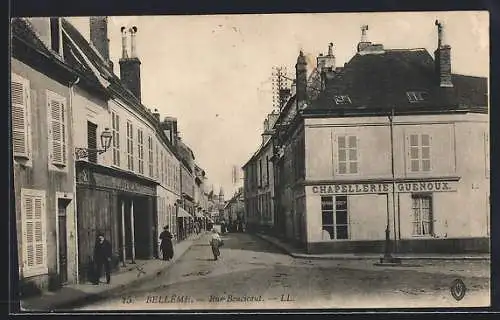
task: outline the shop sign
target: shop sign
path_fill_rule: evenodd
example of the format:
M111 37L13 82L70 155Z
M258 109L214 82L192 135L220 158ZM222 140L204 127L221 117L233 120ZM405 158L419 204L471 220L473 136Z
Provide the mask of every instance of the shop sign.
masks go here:
M151 195L155 195L156 191L153 187L143 185L137 182L128 180L123 178L110 176L92 172L88 171L90 170L82 169L77 176L77 182L80 184L96 185L94 186L109 188L122 191L144 194Z
M392 183L349 183L346 184L315 185L311 186L312 192L316 194L369 194L392 193ZM399 182L395 184L396 188L396 192L404 193L405 192L411 193L418 192L453 192L457 190L456 181L423 181L419 182Z

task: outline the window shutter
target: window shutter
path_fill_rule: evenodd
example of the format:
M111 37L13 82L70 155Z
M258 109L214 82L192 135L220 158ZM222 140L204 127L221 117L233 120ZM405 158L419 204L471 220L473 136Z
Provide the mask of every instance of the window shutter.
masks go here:
M35 247L35 262L36 266L43 266L45 261L45 238L46 238L43 220L43 210L42 199L37 197L34 201L34 235L35 243L34 241Z
M23 220L25 242L24 245L25 255L24 268L31 268L35 266L35 254L34 231L34 207L33 198L26 196L24 199L24 210L25 214L23 215L24 221Z
M30 156L28 140L29 108L28 110L29 96L29 86L27 81L15 75L12 75L11 86L12 116L12 140L14 156L21 156L28 157Z
M50 129L51 147L51 159L53 164L64 165L66 161L65 138L65 132L66 130L64 122L65 121L64 108L64 103L61 101L53 97L49 93L49 98L48 107L50 115L51 131Z

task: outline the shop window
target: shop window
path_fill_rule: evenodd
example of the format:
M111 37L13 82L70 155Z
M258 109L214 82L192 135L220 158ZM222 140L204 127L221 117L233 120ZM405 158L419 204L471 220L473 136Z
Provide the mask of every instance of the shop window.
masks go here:
M410 171L413 172L427 172L431 171L431 162L430 151L431 139L430 135L426 134L410 134L409 137Z
M432 195L427 195L413 194L412 197L413 228L413 236L433 236L433 223L432 200Z
M322 224L323 240L336 240L349 239L349 226L348 219L347 196L325 196L321 198Z
M356 136L337 136L338 156L338 174L355 174L359 172L358 163L358 142Z

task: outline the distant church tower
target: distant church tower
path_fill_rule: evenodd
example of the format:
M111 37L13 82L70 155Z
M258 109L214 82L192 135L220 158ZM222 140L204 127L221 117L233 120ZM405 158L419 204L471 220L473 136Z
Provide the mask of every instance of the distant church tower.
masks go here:
M224 194L222 186L220 189L219 196L219 203L223 204L224 202Z

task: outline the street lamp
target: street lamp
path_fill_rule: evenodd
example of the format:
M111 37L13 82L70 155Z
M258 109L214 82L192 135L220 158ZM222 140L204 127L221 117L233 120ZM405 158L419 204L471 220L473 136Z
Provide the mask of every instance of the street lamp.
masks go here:
M101 148L103 149L85 148L75 148L75 156L77 160L90 157L89 156L89 154L101 154L105 152L110 148L112 139L112 134L109 128L105 128L105 129L101 134L100 138L101 142Z
M392 256L392 249L390 237L390 221L389 198L389 193L387 193L387 215L386 219L385 240L385 249L384 256L380 260L380 264L390 264L401 263L401 260ZM392 205L393 213L395 214L396 207L395 204L395 191L396 187L395 180L395 168L394 153L393 124L394 112L394 108L391 108L391 112L388 116L390 127L391 160L392 186ZM396 240L396 233L394 232L394 240ZM394 218L394 230L396 222Z

